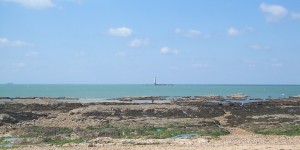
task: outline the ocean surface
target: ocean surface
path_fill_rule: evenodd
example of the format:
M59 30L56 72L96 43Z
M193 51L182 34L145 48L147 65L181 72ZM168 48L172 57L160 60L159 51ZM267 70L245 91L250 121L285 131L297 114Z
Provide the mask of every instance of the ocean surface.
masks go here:
M94 100L102 100L121 97L132 96L194 96L217 95L225 96L237 93L242 93L247 95L253 98L266 98L270 96L273 98L282 98L290 96L300 95L300 85L200 85L192 84L158 85L158 86L147 84L135 84L129 85L123 84L117 85L119 84L57 84L59 85L53 84L0 84L0 97L15 97L22 96L20 97L34 96L57 97L75 97L81 100L93 101Z

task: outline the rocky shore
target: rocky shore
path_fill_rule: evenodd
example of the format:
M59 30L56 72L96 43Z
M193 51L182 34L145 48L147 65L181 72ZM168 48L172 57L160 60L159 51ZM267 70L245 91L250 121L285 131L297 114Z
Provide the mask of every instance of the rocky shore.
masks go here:
M8 101L0 105L0 148L13 147L20 149L116 149L199 149L200 146L204 149L261 149L281 147L284 149L300 149L300 97L295 97L249 102L245 103L226 101L220 96L194 96L192 97L182 97L174 99L168 103L161 104L157 103L134 103L135 99L145 99L162 100L162 97L132 97L120 98L120 100L126 100L133 101L133 103L100 102L86 103L60 101L55 99L21 99ZM231 95L237 99L245 95Z

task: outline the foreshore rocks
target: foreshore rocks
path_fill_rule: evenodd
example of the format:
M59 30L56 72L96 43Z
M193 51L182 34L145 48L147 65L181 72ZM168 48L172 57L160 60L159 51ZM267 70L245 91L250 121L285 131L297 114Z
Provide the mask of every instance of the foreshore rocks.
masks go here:
M295 97L286 99L282 99L254 102L244 103L244 104L232 102L210 102L211 99L218 100L223 99L223 97L217 96L200 96L196 97L184 97L176 101L172 101L171 104L145 104L133 103L129 104L123 103L88 103L60 102L52 100L23 100L7 102L4 104L0 104L0 113L9 115L17 120L11 122L11 123L29 120L37 119L41 117L50 116L55 117L52 112L56 112L56 114L62 113L66 113L69 115L80 115L84 117L104 118L111 117L144 117L173 118L211 118L224 115L224 111L233 111L239 110L240 114L249 110L265 110L271 113L274 111L279 112L292 114L297 112L300 105L300 99ZM292 106L296 108L282 111L283 108Z
M142 100L166 100L166 96L129 96L131 97L126 97L116 98L110 99L112 100L127 101Z
M28 100L21 101L23 100L18 100L20 101L14 101L8 102L4 104L0 104L0 112L3 111L7 110L10 111L11 109L12 113L14 111L40 111L51 110L55 110L68 111L73 109L82 107L85 104L79 103L70 103L64 102L66 103L58 102L53 100L49 101L43 101L39 100L35 101L31 100L27 101Z
M295 97L291 98L266 100L245 103L222 101L225 97L217 96L194 96L192 97L182 97L171 102L162 104L154 103L124 103L108 102L102 103L98 102L90 103L66 102L45 99L43 100L15 100L0 104L0 135L21 136L35 136L30 139L19 140L21 141L30 142L34 141L43 142L58 140L69 140L78 139L87 141L101 137L124 138L169 138L178 134L193 133L197 133L203 135L221 135L229 133L228 128L235 127L243 128L253 132L262 129L273 127L300 126L300 98ZM40 137L49 137L47 138L38 138ZM156 97L149 97L154 99Z
M16 119L7 114L0 114L0 126L4 124L5 123L16 123L17 122Z
M79 100L78 98L68 97L1 97L0 95L0 99L4 99L15 100L29 100L27 99L34 100L32 99L39 100L50 100L48 99L57 100Z
M92 116L100 117L104 118L109 116L126 117L157 117L164 118L168 117L177 118L210 118L222 115L224 114L224 111L220 109L216 108L214 109L205 107L201 109L198 108L200 107L188 106L182 106L166 104L158 104L154 105L146 104L142 104L138 105L95 105L82 108L75 109L70 111L68 115L80 114L87 117Z
M235 94L229 95L228 94L227 99L236 100L246 99L248 96L242 93L239 93Z

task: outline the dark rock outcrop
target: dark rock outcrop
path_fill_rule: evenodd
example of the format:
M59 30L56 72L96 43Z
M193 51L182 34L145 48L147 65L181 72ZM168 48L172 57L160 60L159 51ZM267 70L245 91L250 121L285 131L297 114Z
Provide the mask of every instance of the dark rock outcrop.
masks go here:
M16 119L7 114L0 114L0 125L2 125L6 123L12 123L10 124L15 123L18 121Z

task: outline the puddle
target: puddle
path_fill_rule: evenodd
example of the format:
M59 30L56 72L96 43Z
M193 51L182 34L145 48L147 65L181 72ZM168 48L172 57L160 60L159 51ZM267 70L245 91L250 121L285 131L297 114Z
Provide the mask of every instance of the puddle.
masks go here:
M10 148L14 146L14 141L18 140L20 138L6 138L0 143L0 147Z
M193 137L198 136L198 134L182 134L178 135L170 138L173 139L189 139Z
M10 143L6 144L1 144L1 147L10 148L14 146L14 144Z

